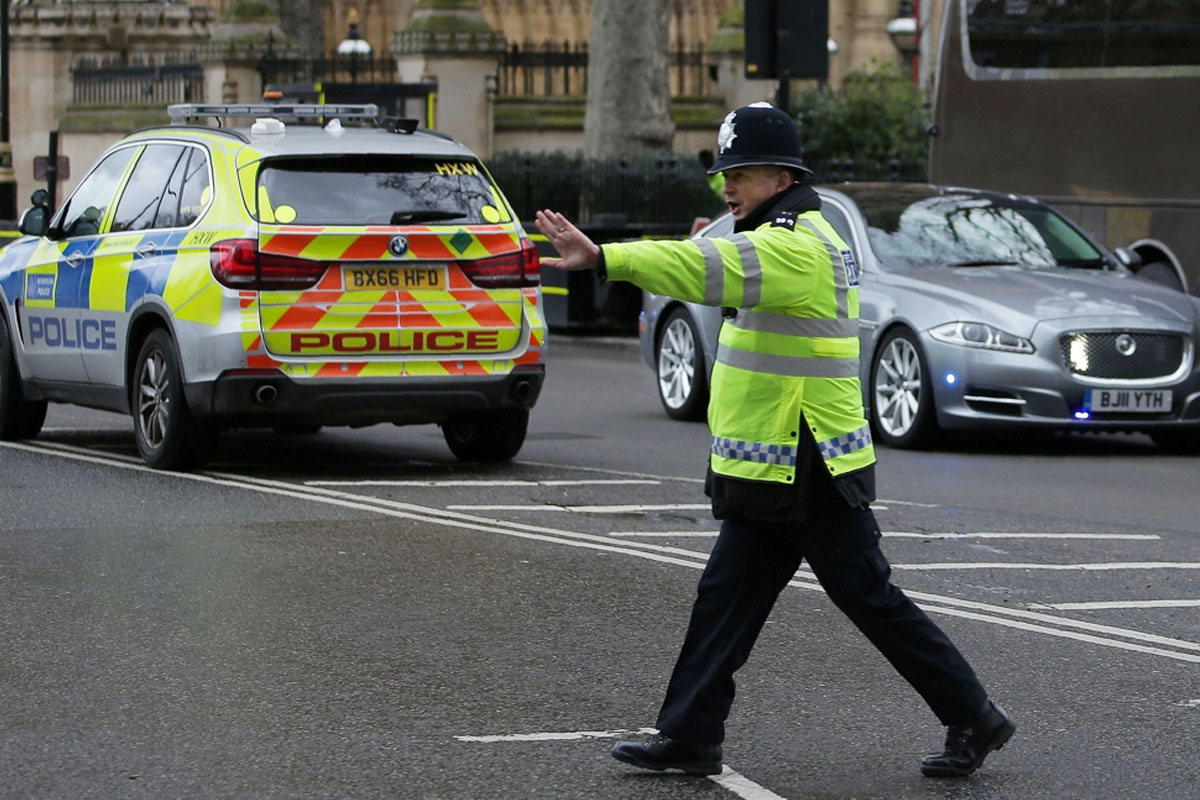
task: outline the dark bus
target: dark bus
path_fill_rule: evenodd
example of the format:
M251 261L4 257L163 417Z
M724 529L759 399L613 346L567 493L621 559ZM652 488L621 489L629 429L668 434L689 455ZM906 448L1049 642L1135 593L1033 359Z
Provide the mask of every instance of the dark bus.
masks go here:
M1032 195L1054 205L1111 248L1126 246L1141 256L1139 275L1200 295L1200 0L946 0L939 42L930 160L930 181Z

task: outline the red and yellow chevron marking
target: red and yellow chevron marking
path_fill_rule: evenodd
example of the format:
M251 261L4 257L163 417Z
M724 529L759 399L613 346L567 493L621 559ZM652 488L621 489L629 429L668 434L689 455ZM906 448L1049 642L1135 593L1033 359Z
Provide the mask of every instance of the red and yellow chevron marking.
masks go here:
M438 260L476 259L520 250L520 233L515 225L438 226L365 226L349 229L344 226L263 225L260 236L260 248L263 252L318 260L337 261ZM400 256L393 255L387 246L396 235L406 236L409 248Z

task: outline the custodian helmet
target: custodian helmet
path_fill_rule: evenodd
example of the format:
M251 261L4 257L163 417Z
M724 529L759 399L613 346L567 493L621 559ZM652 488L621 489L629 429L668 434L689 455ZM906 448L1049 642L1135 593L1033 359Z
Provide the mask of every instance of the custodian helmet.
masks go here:
M758 102L737 109L726 115L718 133L718 157L707 172L711 174L743 166L760 165L777 165L795 170L804 176L813 176L812 172L804 163L799 131L789 115L765 102Z

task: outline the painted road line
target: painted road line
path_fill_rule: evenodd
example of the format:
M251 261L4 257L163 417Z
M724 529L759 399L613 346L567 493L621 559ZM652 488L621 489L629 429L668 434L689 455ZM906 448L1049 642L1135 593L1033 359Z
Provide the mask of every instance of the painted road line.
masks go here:
M995 562L937 562L921 564L892 564L893 569L923 570L971 570L988 569L1011 570L1064 571L1102 571L1171 569L1186 570L1200 570L1200 562L1159 562L1120 562L1100 563L1054 564Z
M606 537L475 517L402 503L278 481L214 472L192 473L162 472L134 460L124 461L67 445L43 443L0 442L1 447L120 468L160 479L174 479L257 492L268 495L297 499L436 525L632 556L660 563L701 570L708 554L636 542L623 542L619 545ZM1025 610L1007 608L926 593L908 591L913 601L926 601L925 610L1126 650L1130 650L1200 664L1200 655L1138 645L1069 630L1054 629L1051 625L1090 631L1187 650L1200 650L1200 644ZM822 591L818 583L795 579L791 585L815 591ZM1000 615L1041 621L1046 624L1035 624L1004 618Z
M457 504L445 506L448 510L459 511L549 511L592 514L616 514L660 511L707 510L712 507L708 502L698 504L642 504L620 505L586 505L574 506L550 504Z
M576 741L594 739L619 738L635 734L652 734L658 731L653 728L643 728L635 731L625 730L558 732L543 732L522 734L470 735L456 735L454 739L464 742L490 744L516 742ZM744 800L785 800L782 796L775 793L735 771L727 765L723 765L719 775L708 776L711 780Z
M968 533L946 532L911 532L885 531L881 535L890 538L938 539L1032 539L1065 540L1075 539L1084 540L1117 540L1146 541L1161 540L1162 536L1154 534L1071 533L1031 532L976 532Z
M1026 607L1032 609L1059 610L1085 610L1142 609L1165 608L1185 608L1200 607L1200 599L1178 599L1174 600L1118 601L1112 601L1053 603L1030 603Z
M660 537L664 538L685 537L691 537L714 538L718 536L719 531L713 530L691 530L689 531L629 531L609 532L608 536L615 537L640 537L651 538Z
M480 743L523 742L558 741L570 741L588 739L620 738L626 736L637 734L654 734L658 732L656 728L642 728L634 730L584 731L564 732L544 732L521 734L469 735L457 735L453 737L458 741Z
M781 796L763 787L731 769L727 765L723 765L721 774L714 776L708 776L711 780L737 795L745 800L785 800Z
M519 465L527 465L555 469L599 473L597 474L623 475L635 477L648 478L664 481L673 481L702 484L706 482L704 478L671 476L665 476L605 468L563 465L537 461L522 460L512 462Z
M598 486L647 485L661 485L661 481L649 479L591 479L567 480L431 480L312 480L302 482L307 486L380 487L488 488L495 487L532 487L541 486L548 487L593 485Z

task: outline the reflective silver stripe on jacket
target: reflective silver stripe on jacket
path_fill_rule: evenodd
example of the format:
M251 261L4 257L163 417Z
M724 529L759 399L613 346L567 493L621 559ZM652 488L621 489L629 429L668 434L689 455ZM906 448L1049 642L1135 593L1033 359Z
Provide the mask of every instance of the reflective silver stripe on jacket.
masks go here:
M719 344L716 362L729 366L757 372L796 377L837 378L847 378L858 377L859 369L859 358L799 357L758 353L731 348L724 344Z
M847 455L871 445L872 439L869 424L858 429L822 442L818 442L817 446L823 458L827 460Z
M785 445L750 442L722 437L713 436L711 440L711 452L715 455L726 458L761 463L793 467L797 464L798 447L791 445Z
M844 338L858 336L859 320L850 318L836 319L814 318L803 318L772 312L744 310L738 312L736 318L726 321L732 326L745 331L772 333L815 338Z
M743 233L737 233L726 238L736 245L739 258L744 271L743 298L740 307L749 308L757 305L761 302L762 286L762 268L755 248L751 240Z
M836 298L839 319L849 317L849 307L848 302L849 286L840 250L809 220L798 220L799 224L812 233L823 243L830 257L833 268Z
M705 266L705 280L704 305L720 305L723 298L723 292L724 274L722 257L716 245L711 239L703 238L693 239L703 255Z

